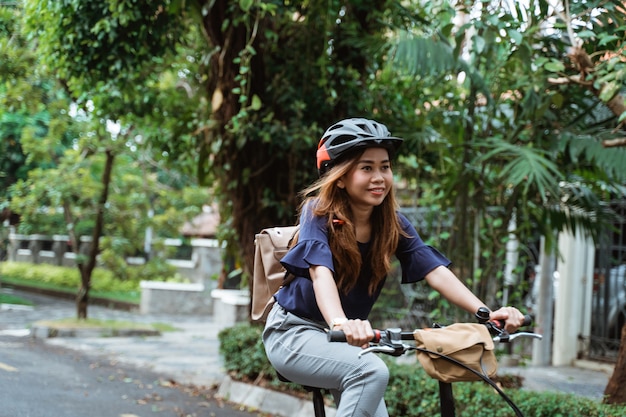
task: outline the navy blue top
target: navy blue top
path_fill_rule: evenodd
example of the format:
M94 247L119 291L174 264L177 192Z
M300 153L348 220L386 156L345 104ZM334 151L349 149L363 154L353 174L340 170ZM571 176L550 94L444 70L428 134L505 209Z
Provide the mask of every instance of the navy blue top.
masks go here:
M304 318L324 322L324 319L317 305L309 272L309 266L326 266L334 273L333 257L328 242L327 218L314 215L305 207L300 218L300 229L298 243L281 259L281 264L296 277L289 285L279 290L275 297L278 303L287 311ZM413 283L424 279L427 274L439 266L448 266L452 263L436 249L424 243L413 226L403 214L397 213L402 227L409 237L400 236L397 249L395 254L400 263L402 271L402 283ZM369 295L368 286L371 275L371 266L368 257L370 243L357 243L363 260L361 270L355 287L346 294L339 292L340 299L346 316L351 319L366 319L379 295L384 284L384 279L373 294Z

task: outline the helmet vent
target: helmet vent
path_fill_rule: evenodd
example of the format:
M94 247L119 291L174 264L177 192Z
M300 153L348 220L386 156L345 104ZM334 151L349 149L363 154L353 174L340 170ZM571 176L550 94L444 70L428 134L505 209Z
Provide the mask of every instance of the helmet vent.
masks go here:
M340 135L335 137L333 140L333 146L339 145L355 140L355 136L353 135L349 135L343 134L345 135Z
M371 131L371 127L365 124L357 124L357 125L361 130L360 135L363 136L374 136Z

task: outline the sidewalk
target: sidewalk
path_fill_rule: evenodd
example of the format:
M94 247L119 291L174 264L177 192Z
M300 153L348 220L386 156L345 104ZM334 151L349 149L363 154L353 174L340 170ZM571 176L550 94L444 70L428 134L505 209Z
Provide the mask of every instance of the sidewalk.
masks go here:
M210 387L219 387L219 395L234 402L266 412L292 417L312 415L311 401L298 399L284 394L232 381L226 376L219 352L218 333L224 326L214 322L211 316L191 316L145 315L90 305L88 313L91 318L149 323L164 323L172 325L181 331L165 332L160 336L95 337L86 333L73 338L46 338L45 343L81 351L87 354L107 358L113 361L150 369L179 383ZM550 390L574 394L600 400L611 374L607 368L587 369L576 367L517 367L500 369L499 374L514 374L522 376L525 389L540 391ZM15 291L14 294L34 302L35 308L14 307L3 305L0 311L0 336L29 336L32 324L40 320L52 320L62 318L72 318L76 316L74 302L39 295ZM334 416L334 410L329 410L328 417Z

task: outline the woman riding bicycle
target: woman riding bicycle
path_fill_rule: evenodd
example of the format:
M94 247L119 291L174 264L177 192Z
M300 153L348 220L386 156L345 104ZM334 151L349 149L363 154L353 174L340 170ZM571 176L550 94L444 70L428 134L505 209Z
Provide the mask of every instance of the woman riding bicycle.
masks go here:
M280 262L297 277L275 295L276 301L268 317L263 334L263 341L269 360L278 372L295 383L329 389L337 405L337 417L355 416L382 417L388 416L383 397L388 383L388 370L383 361L375 355L358 356L359 349L367 345L374 333L367 319L388 274L393 255L399 260L402 270L402 283L414 283L425 279L430 286L451 302L470 313L474 313L484 305L448 268L451 262L437 250L425 244L407 218L400 213L395 199L391 162L403 139L391 136L385 126L373 120L354 118L341 121L328 128L318 146L317 161L320 179L301 193L307 198L300 209L300 227L297 243ZM516 308L504 307L490 313L491 319L505 321L506 330L512 332L522 325L525 317ZM328 345L326 334L327 328L344 331L348 344Z

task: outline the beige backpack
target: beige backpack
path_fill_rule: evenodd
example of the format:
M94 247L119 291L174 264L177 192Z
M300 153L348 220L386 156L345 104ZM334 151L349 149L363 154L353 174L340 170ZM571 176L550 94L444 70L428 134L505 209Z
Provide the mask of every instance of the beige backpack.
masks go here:
M284 267L280 264L280 260L288 251L292 241L300 226L287 226L267 228L255 235L255 250L251 306L251 317L253 321L264 322L275 300L273 296L280 288L293 280L294 276L287 273Z

